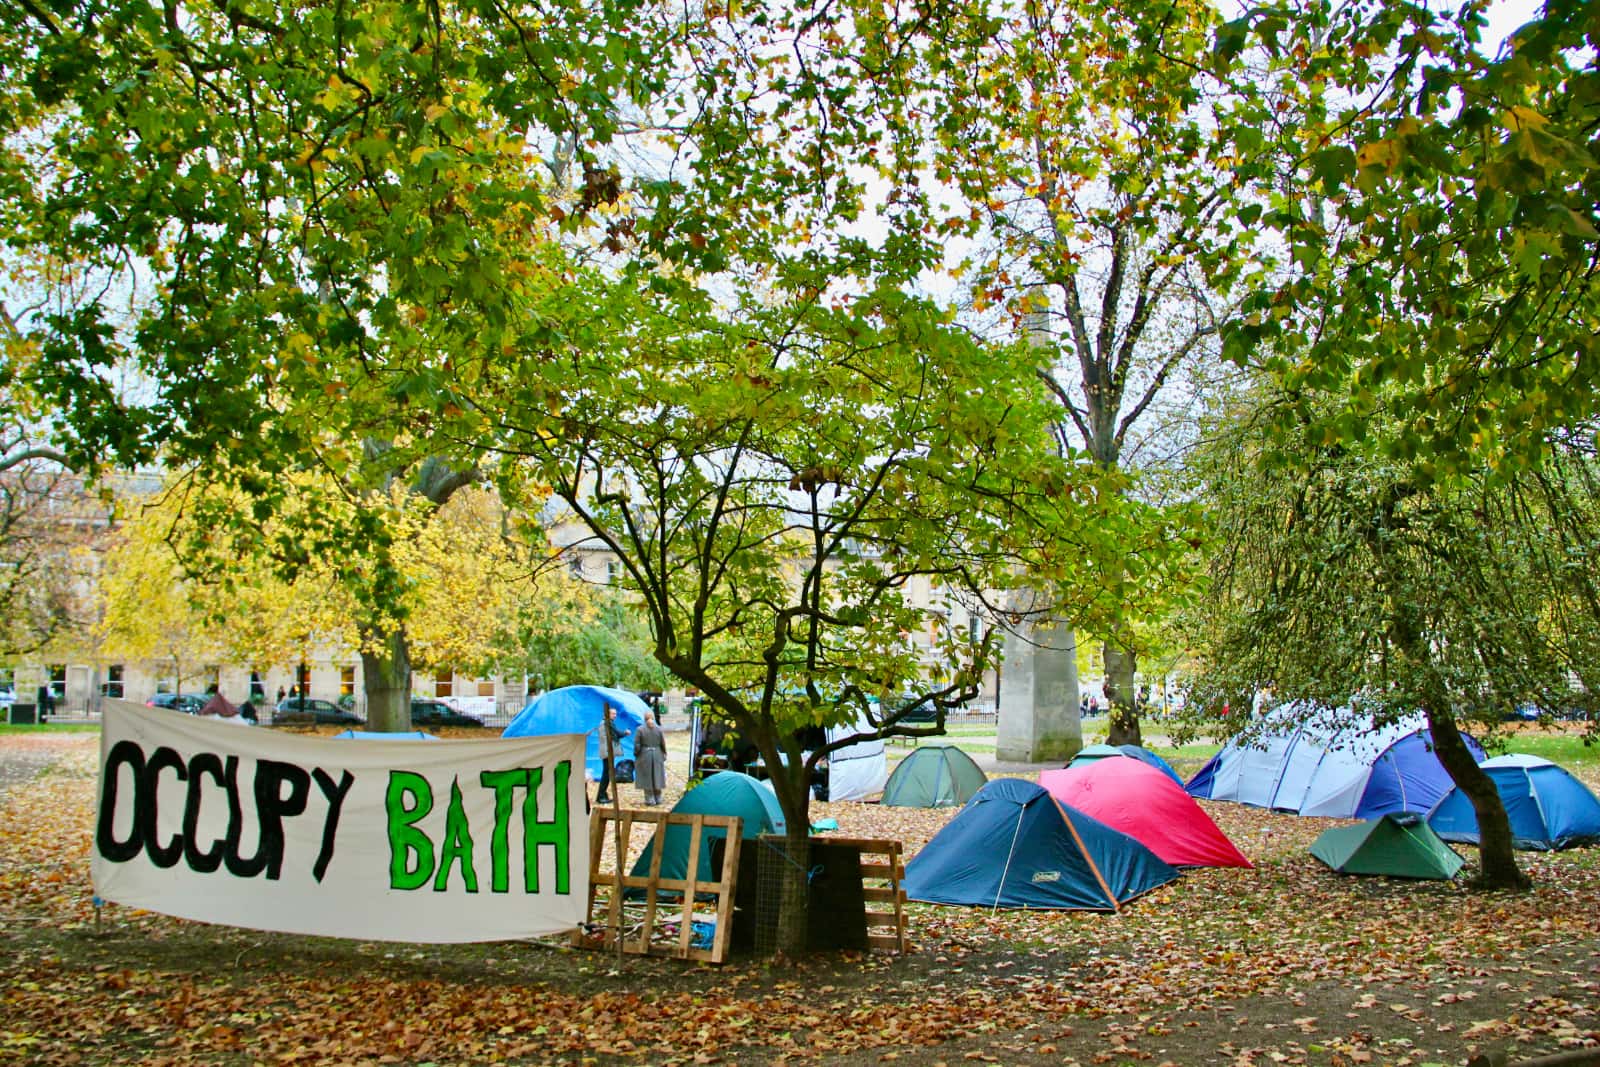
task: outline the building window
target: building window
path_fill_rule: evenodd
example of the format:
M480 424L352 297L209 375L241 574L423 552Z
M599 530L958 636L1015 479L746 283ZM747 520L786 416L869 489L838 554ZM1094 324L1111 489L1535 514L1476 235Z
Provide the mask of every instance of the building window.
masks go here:
M480 680L477 684L477 695L480 697L491 697L495 696L495 682L492 680Z
M120 699L124 697L124 665L116 664L107 667L107 679L102 685L102 694L107 697Z
M66 693L66 679L67 669L65 665L51 665L49 669L49 686L52 697L58 701L64 700Z
M436 698L441 698L453 696L453 683L454 673L453 669L442 669L436 673L434 685Z
M355 691L355 666L346 666L341 668L340 685L340 695L353 695Z
M249 699L253 702L264 702L266 698L265 688L261 673L252 669L249 686Z
M616 582L622 573L622 567L620 561L609 558L606 562L606 574L608 584Z

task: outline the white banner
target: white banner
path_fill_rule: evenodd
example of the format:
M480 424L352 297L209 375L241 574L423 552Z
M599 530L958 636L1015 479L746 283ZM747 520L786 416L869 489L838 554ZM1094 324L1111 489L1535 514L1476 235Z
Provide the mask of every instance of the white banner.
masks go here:
M105 714L92 874L99 897L161 913L248 928L369 940L441 943L527 938L570 930L586 918L589 860L583 734L480 740L343 740L239 727L162 709L112 707Z

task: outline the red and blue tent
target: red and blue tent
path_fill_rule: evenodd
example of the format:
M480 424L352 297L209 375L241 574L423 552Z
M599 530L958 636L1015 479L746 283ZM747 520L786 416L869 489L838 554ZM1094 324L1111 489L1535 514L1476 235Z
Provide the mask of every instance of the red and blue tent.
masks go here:
M1115 911L1138 896L1178 878L1181 873L1136 840L1076 810L1063 806L1038 784L1018 779L991 779L907 865L904 886L909 900L994 908Z
M1065 806L1076 809L1141 842L1163 861L1174 866L1249 867L1253 866L1184 789L1155 768L1137 760L1120 756L1040 773L1040 785Z

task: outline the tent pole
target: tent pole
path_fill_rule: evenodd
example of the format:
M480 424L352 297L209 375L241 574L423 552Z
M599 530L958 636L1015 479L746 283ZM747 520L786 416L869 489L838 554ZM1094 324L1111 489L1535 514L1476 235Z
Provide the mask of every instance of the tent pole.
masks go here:
M1002 895L1011 862L1014 855L1016 841L1019 835L1025 809L1019 806L1012 840L1005 867L998 883L996 897L991 909L991 916L998 910L998 904Z

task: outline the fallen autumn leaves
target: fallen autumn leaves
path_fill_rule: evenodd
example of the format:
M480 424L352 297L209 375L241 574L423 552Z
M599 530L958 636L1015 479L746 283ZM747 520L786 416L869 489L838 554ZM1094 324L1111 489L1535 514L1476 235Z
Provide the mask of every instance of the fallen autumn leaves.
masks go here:
M1456 1063L1487 1047L1551 1051L1600 1041L1600 859L1595 850L1523 858L1539 887L1523 896L1479 895L1459 887L1339 878L1304 852L1327 824L1222 804L1206 808L1259 868L1194 871L1115 915L997 912L913 906L912 934L919 951L905 958L833 954L783 968L748 960L717 968L630 959L618 973L611 958L547 945L409 946L353 943L206 926L110 906L97 933L87 872L96 737L56 743L54 770L0 795L0 930L7 951L0 965L0 1060L36 1063L344 1062L453 1063L969 1062L1044 1063ZM913 855L951 814L835 803L816 808L849 835L899 838Z

